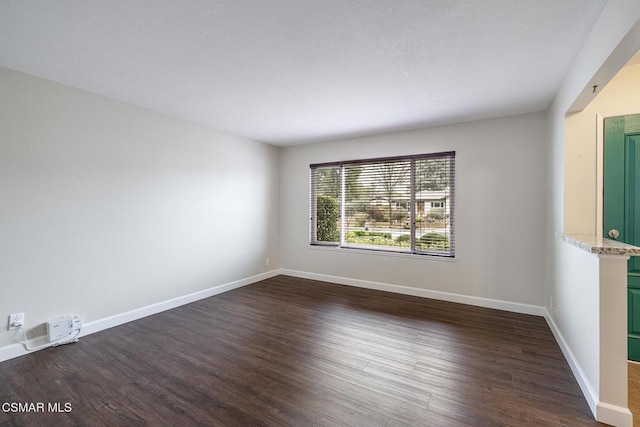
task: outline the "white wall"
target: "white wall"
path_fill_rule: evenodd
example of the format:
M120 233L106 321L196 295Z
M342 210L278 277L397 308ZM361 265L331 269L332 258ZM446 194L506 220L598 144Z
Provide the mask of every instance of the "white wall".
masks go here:
M626 269L628 256L596 255L561 240L557 251L557 262L560 266L558 280L564 284L553 298L554 311L549 323L572 369L592 411L599 421L616 426L632 426L631 414L628 409L626 332L627 328L626 297Z
M565 157L575 155L570 146L565 153L565 114L580 95L594 84L603 84L592 79L608 73L612 67L617 71L633 54L638 48L623 40L629 31L633 29L640 17L640 3L636 0L617 0L608 2L589 37L564 80L548 113L549 133L549 167L547 189L546 238L545 251L546 255L545 306L553 322L558 324L559 332L573 348L569 348L577 356L575 361L585 372L592 372L594 366L598 366L598 373L589 373L598 400L603 378L607 378L606 371L597 361L607 359L608 353L626 345L622 339L614 347L611 343L583 352L577 347L583 342L596 342L597 337L610 332L618 336L618 331L601 331L592 326L585 325L585 319L595 316L601 317L601 313L582 307L582 301L600 301L599 288L587 286L571 278L581 273L581 266L566 262L566 243L557 238L556 234L566 226L574 231L593 230L596 216L596 198L586 194L595 188L596 162L585 158L585 166L593 179L588 183L589 189L579 191L574 187L565 188L565 179L574 180L578 176L569 170L565 170ZM571 221L565 224L565 216L574 217L573 205L567 213L564 204L572 205L575 190L575 203L581 203L591 220L580 224ZM609 409L609 415L620 415L624 420L620 425L630 424L630 418L625 416L625 407L599 402ZM626 382L613 385L626 390ZM595 150L595 144L585 140L585 144L591 144L590 150ZM558 310L556 303L559 297L563 301ZM627 309L624 304L617 309L623 312ZM570 297L581 293L581 298Z
M26 312L26 323L32 327L60 315L77 312L90 322L251 276L279 267L279 149L31 76L0 68L0 321L13 312ZM0 348L15 342L16 336L0 326ZM268 256L272 265L264 266ZM34 334L45 332L41 326Z
M554 317L556 325L564 337L575 358L580 361L580 368L588 381L587 389L590 390L590 403L595 406L600 383L599 379L600 357L599 352L595 350L600 348L600 336L592 331L598 331L600 326L600 320L598 315L600 307L599 294L599 260L597 256L562 241L559 247L557 260L563 267L560 279L567 285L560 289L553 299L554 305ZM582 322L572 322L571 319L582 317Z
M284 148L281 153L281 252L283 268L305 272L432 290L539 306L543 304L543 214L545 171L544 157L546 129L544 114L530 114L505 118L441 127ZM424 257L406 257L314 249L309 246L309 163L446 151L456 150L456 261L452 262Z

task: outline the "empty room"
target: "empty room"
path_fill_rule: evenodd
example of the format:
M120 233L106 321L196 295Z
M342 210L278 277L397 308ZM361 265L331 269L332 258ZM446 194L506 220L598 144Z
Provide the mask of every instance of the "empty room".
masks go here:
M636 176L635 142L640 140L640 3L636 0L376 0L302 1L0 0L0 425L113 426L149 425L274 426L640 426L640 236L635 227L640 173Z

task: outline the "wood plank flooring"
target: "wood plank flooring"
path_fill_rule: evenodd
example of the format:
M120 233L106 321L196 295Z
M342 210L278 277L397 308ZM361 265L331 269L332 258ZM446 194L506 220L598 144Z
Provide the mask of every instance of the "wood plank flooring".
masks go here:
M628 402L629 408L633 415L633 423L634 427L640 427L640 364L635 362L630 361L628 364Z
M0 425L57 426L207 425L216 426L500 426L598 426L543 318L282 276L277 277L82 338L79 343L50 349L0 363L0 403L69 403L71 412L0 412Z

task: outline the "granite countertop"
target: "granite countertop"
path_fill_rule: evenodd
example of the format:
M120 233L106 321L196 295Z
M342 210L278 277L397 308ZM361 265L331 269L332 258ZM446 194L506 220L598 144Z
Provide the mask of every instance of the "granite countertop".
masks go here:
M558 233L558 237L570 244L591 253L609 255L617 255L640 256L640 247L635 246L601 237L592 234Z

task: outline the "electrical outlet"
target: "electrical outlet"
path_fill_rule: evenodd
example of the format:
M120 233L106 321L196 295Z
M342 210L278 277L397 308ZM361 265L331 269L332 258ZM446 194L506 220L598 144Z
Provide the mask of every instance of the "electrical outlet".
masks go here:
M8 326L8 330L14 330L19 328L23 326L24 324L24 313L17 313L9 315Z
M265 262L265 266L269 266L270 262L270 259L268 258L266 258Z

